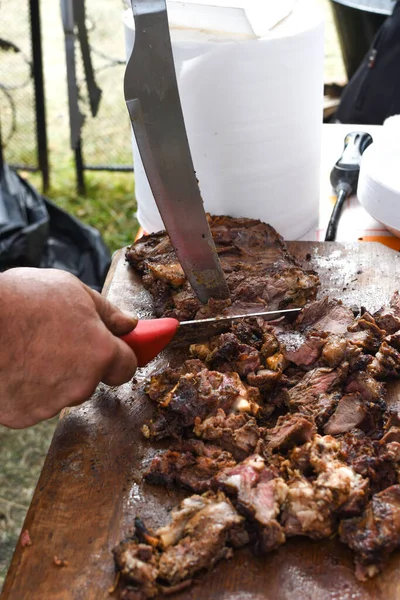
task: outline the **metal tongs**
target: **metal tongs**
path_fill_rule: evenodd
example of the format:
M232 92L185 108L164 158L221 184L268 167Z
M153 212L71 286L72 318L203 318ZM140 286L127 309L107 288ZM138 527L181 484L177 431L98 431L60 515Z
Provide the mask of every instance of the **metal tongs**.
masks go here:
M200 301L206 303L210 298L229 299L229 292L206 217L189 147L179 95L172 51L166 4L165 0L131 0L135 26L135 42L133 51L126 68L124 83L125 100L145 171L162 219L186 276Z

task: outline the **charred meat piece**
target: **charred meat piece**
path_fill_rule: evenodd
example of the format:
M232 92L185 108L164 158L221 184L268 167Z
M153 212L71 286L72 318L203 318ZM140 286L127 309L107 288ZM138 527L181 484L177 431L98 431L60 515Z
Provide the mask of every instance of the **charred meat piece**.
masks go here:
M389 307L384 307L377 312L373 316L375 321L379 327L387 332L387 334L392 334L399 330L400 330L400 296L398 290L393 295L390 301Z
M354 316L352 311L337 300L331 300L326 297L321 300L313 302L305 307L298 317L295 323L295 329L301 332L306 332L311 330L336 334L343 334L347 331L348 327L354 323Z
M282 239L272 227L254 219L238 219L227 217L209 217L210 227L231 294L231 302L210 301L206 307L202 307L184 276L176 255L167 234L163 232L142 237L126 251L126 256L128 263L141 274L143 283L153 296L157 316L173 316L181 320L199 318L230 313L226 310L231 303L232 314L255 312L262 310L301 306L315 297L319 281L316 273L303 271L295 258L289 253Z
M400 485L394 485L373 496L362 516L347 520L341 522L339 530L341 541L347 544L356 554L356 575L359 580L365 581L380 572L387 558L394 550L400 546Z
M192 359L184 362L181 368L172 369L170 368L166 369L160 373L152 376L149 382L145 387L146 394L154 401L158 402L163 400L164 396L174 388L182 375L191 373L196 374L206 367L199 359Z
M203 569L211 569L220 559L232 557L232 547L242 535L242 543L247 542L243 527L243 518L239 516L230 502L222 492L216 495L196 496L185 499L181 504L180 508L172 512L172 520L170 524L158 530L156 534L161 540L164 550L160 557L158 566L160 579L171 584L175 584L190 578Z
M386 453L386 447L379 441L373 440L360 430L356 430L341 437L340 442L341 447L340 452L341 459L348 464L359 474L363 477L369 480L372 493L378 492L385 488L394 484L397 478L396 471L396 465L391 455Z
M162 410L155 422L143 426L142 431L146 438L160 439L167 436L175 434L179 435L185 428L192 427L197 417L203 419L210 415L215 414L220 407L226 412L232 411L257 413L259 409L259 391L255 388L249 387L242 383L237 373L223 373L203 369L196 373L189 373L181 376L177 384L163 397L157 400L159 405Z
M227 414L220 408L216 415L209 417L203 421L199 418L195 419L194 434L204 440L211 441L232 454L236 460L242 460L253 453L259 441L261 434L260 430L255 419L246 413L238 414Z
M145 598L151 598L158 594L158 589L156 581L158 576L158 555L156 549L150 545L140 543L134 539L123 541L113 549L114 558L116 565L122 576L127 581L136 584L140 588L136 591L138 599Z
M377 324L372 316L367 311L348 328L350 339L357 343L357 338L351 338L351 333L363 332L367 332L367 335L361 344L365 351L375 353L386 334L386 331L381 329Z
M231 454L214 445L207 445L199 440L189 440L176 449L172 449L164 451L154 457L144 476L148 482L170 487L175 484L188 488L197 493L202 493L210 490L213 479L221 469L233 467L236 463Z
M239 339L232 333L228 333L220 335L218 341L216 348L207 356L206 361L207 367L213 370L217 370L221 372L234 371L244 378L251 372L259 370L261 366L261 361L259 352L249 345L241 343Z
M400 352L386 341L383 341L379 348L378 352L376 353L375 357L368 367L368 372L374 377L380 380L390 378L399 377L400 373Z
M279 417L275 427L266 431L266 439L268 447L270 451L284 451L289 449L296 445L299 446L311 440L316 433L316 429L313 420L299 413L289 414Z
M181 582L191 583L191 577L201 570L210 568L220 560L232 557L232 549L248 543L248 537L243 526L243 519L222 492L216 494L209 493L202 496L195 495L185 499L176 510L171 513L171 523L157 530L152 537L153 545L141 543L137 537L121 542L113 551L116 565L125 581L135 585L130 590L138 599L151 598L161 592L171 592L183 589Z
M238 510L257 525L258 541L259 549L264 552L272 550L285 542L285 535L277 519L287 494L287 486L283 479L277 475L277 471L273 468L266 467L264 459L258 455L253 455L234 467L225 469L219 473L216 479L216 485L235 497Z

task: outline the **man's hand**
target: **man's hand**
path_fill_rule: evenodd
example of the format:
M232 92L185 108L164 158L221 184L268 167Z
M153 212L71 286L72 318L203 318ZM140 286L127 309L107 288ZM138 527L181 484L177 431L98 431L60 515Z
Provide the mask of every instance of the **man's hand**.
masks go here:
M79 404L90 398L99 382L114 386L127 382L133 375L137 365L135 355L125 342L116 337L130 332L136 325L136 319L122 312L97 293L66 272L50 269L15 268L0 274L0 424L13 428L23 428L54 416L65 407Z

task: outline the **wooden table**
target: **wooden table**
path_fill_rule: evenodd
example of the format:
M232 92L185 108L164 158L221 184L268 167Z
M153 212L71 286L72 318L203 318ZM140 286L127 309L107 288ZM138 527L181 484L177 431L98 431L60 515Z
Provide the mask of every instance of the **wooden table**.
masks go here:
M137 384L111 389L102 386L90 401L81 407L66 410L58 425L23 528L29 530L32 546L17 546L1 596L2 600L100 600L112 597L108 592L114 578L114 566L111 551L114 545L131 532L134 516L139 513L150 525L159 525L168 519L168 511L181 497L180 493L142 483L141 468L151 457L155 449L141 437L140 426L151 414L151 409L142 392L143 381L154 368L160 368L180 357L166 353L137 375ZM299 539L262 558L255 558L246 550L238 552L232 560L220 563L214 571L201 578L201 584L174 597L195 600L294 600L394 600L400 598L400 553L393 555L384 574L366 585L354 579L351 552L335 540L319 543ZM351 304L363 305L374 311L387 301L400 282L400 254L379 244L349 244L294 242L288 246L305 264L318 270L323 289ZM125 264L123 252L115 256L104 290L106 296L123 308L137 310L140 317L151 316L151 303L137 278ZM68 567L55 566L54 557L68 560Z

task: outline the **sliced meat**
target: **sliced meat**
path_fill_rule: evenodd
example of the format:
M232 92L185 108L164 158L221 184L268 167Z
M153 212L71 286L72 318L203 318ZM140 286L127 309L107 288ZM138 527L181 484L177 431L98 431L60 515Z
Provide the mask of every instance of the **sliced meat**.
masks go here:
M374 496L362 516L347 520L341 522L339 530L341 541L349 546L356 554L356 575L359 580L365 581L380 572L388 555L400 546L400 485L394 485Z
M299 413L295 413L279 417L275 427L266 431L266 439L268 447L270 451L284 451L289 449L296 445L299 446L311 440L316 432L316 427L312 420Z
M386 406L384 403L386 392L384 385L375 379L367 372L361 371L362 372L357 372L351 375L346 383L345 392L352 393L360 393L365 402L374 402L376 403L382 401L382 410L385 410Z
M126 251L126 257L129 264L141 274L143 283L153 296L157 316L173 316L181 320L199 318L221 314L236 314L254 312L267 309L302 306L308 301L314 299L319 283L316 273L304 271L293 256L288 251L282 239L272 227L254 219L236 219L228 217L209 217L209 224L231 294L231 301L211 301L204 308L195 296L193 291L184 277L175 252L167 234L163 232L142 237Z
M337 435L351 431L354 427L358 427L365 421L367 414L367 407L365 406L361 396L358 392L354 394L347 394L340 399L335 411L326 424L324 428L324 433L330 435Z
M301 381L288 392L290 405L294 408L298 409L310 404L315 403L319 396L333 390L336 387L342 382L344 374L341 371L328 368L318 368L308 372Z
M313 331L327 332L333 334L343 334L347 332L348 327L354 323L354 316L352 311L338 300L330 300L327 296L321 300L313 302L305 307L298 317L295 323L295 329L301 332Z

